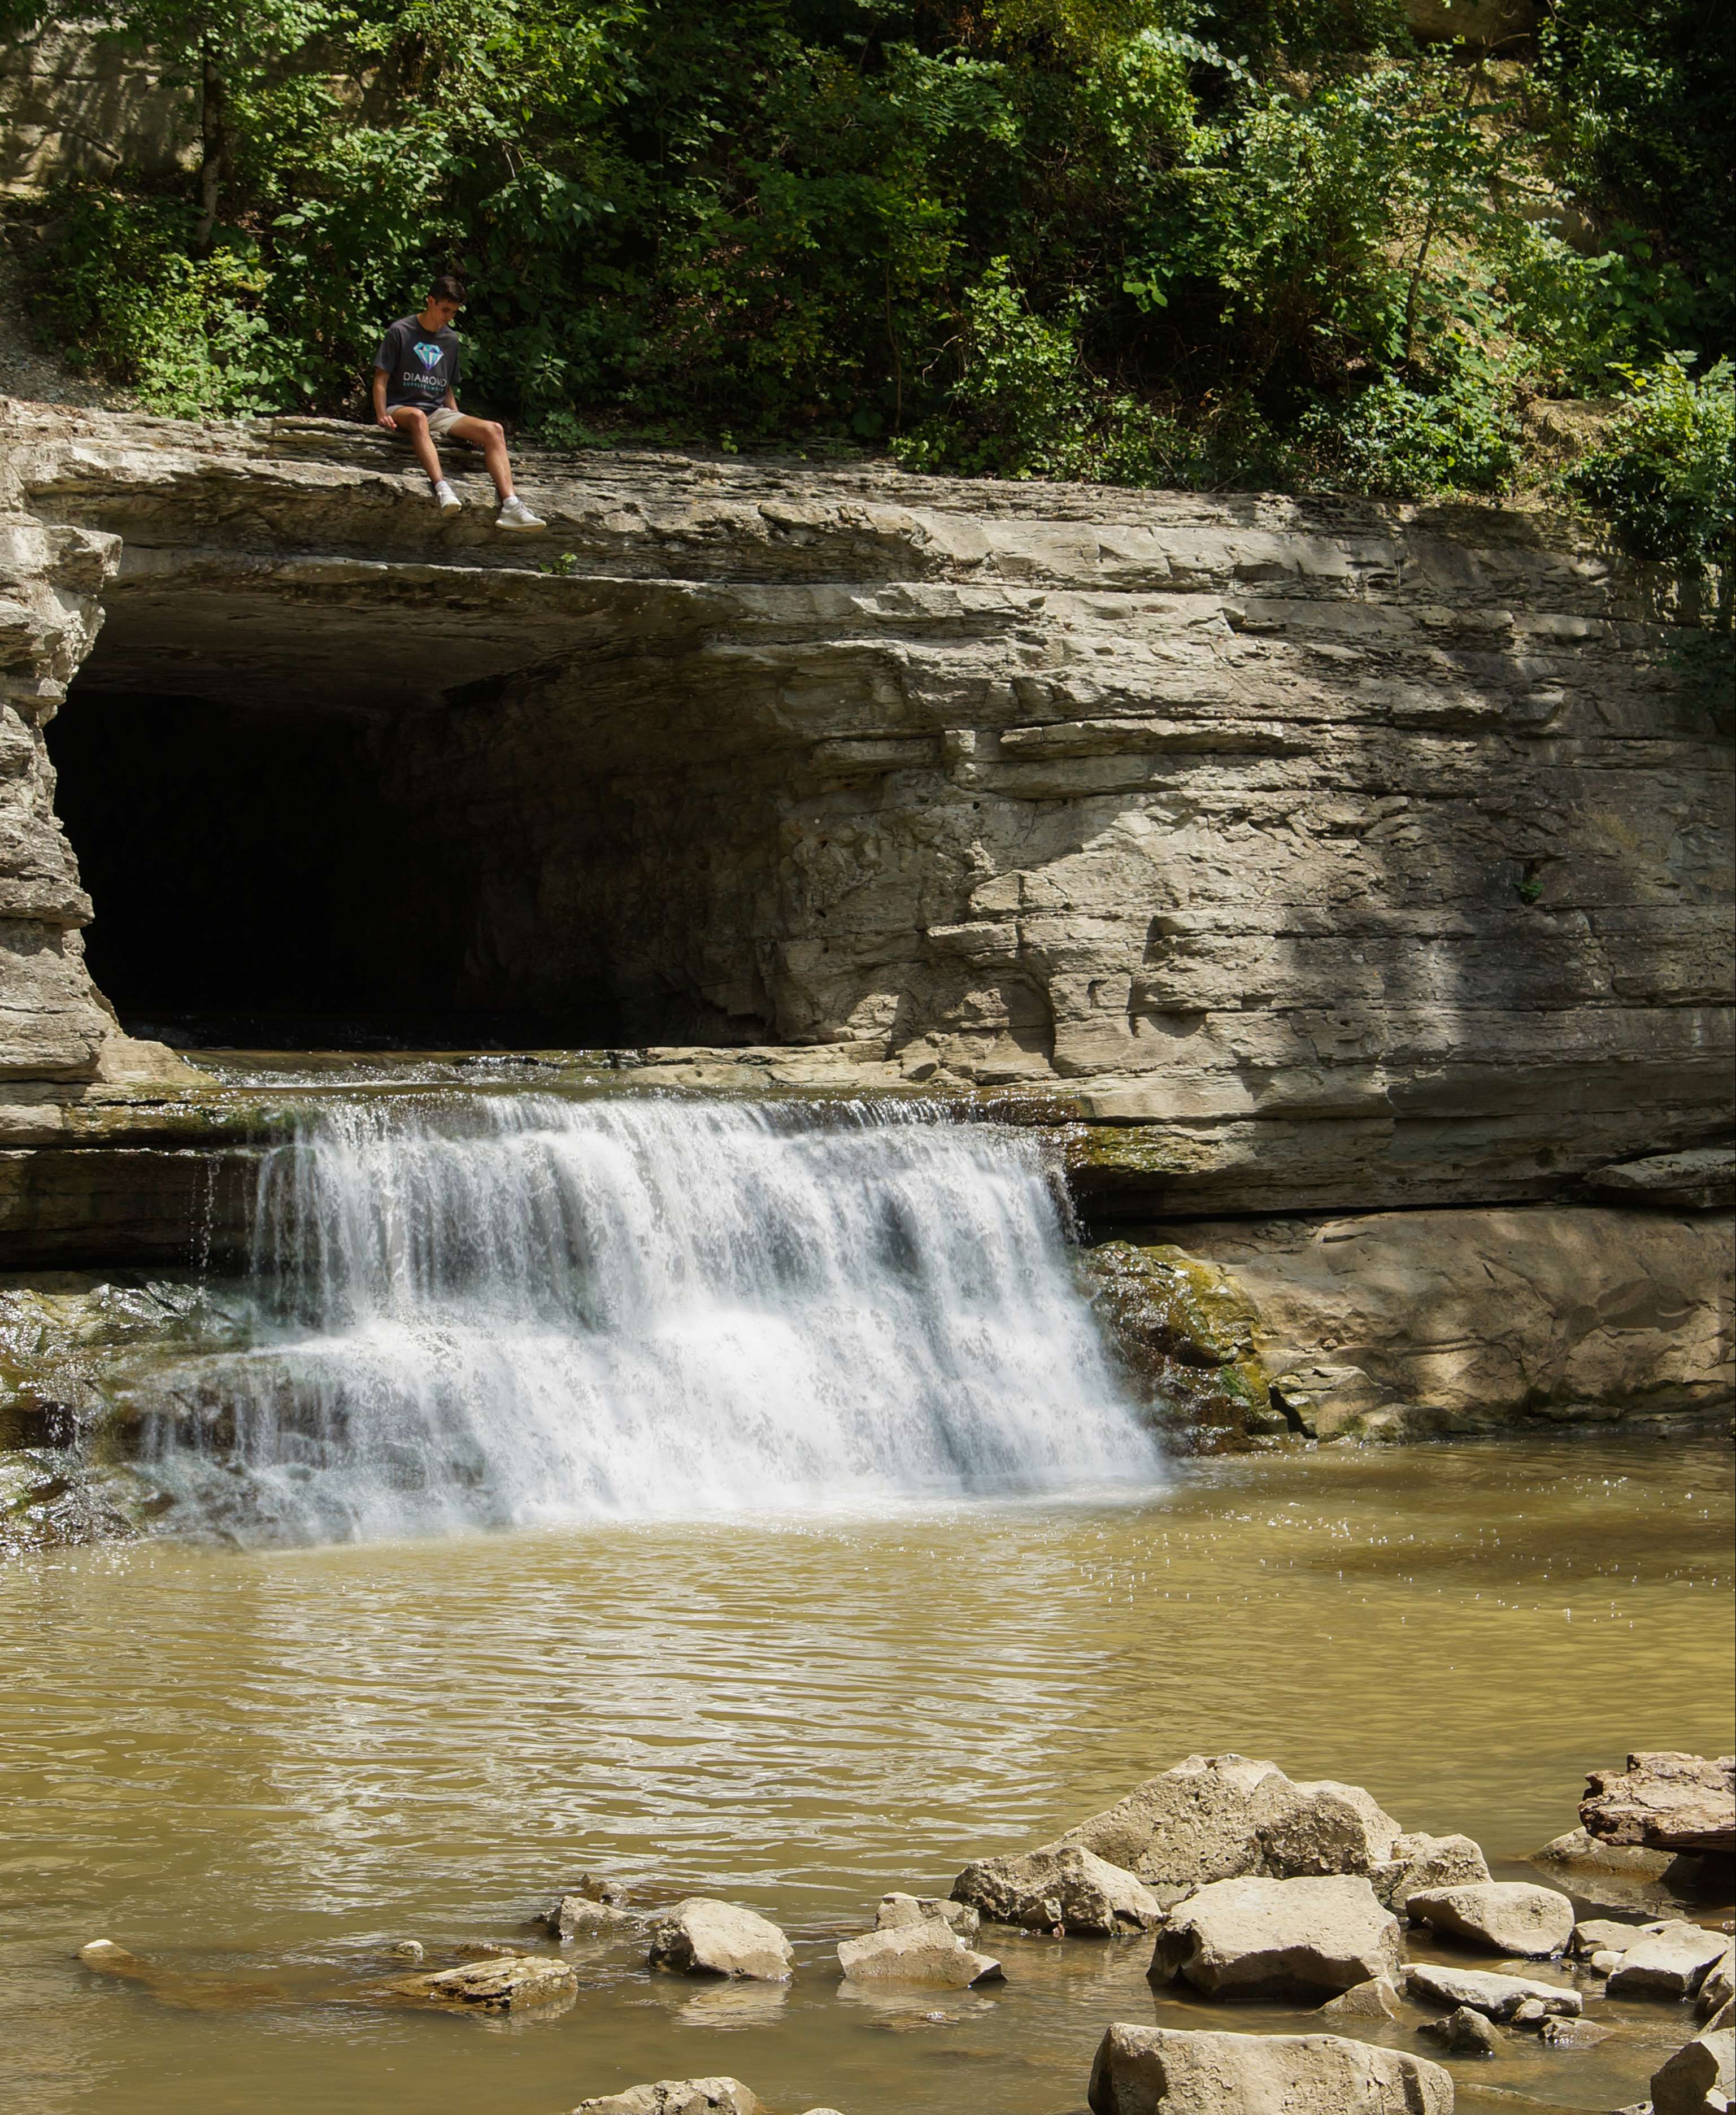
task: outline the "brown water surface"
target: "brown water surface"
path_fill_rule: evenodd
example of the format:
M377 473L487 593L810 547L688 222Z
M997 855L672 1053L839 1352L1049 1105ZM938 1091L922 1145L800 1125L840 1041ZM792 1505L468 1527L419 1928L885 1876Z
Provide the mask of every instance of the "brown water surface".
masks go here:
M0 1953L9 2005L0 2051L0 2105L38 2115L96 2106L132 2114L549 2114L640 2079L722 2072L743 2077L779 2111L826 2103L857 2115L1054 2115L1082 2108L1091 2049L1113 2019L1297 2031L1302 2016L1152 1998L1146 1946L995 1937L1008 1980L994 1993L877 2003L840 1990L832 1948L893 1885L944 1892L964 1860L1038 1841L1191 1751L1235 1750L1366 1784L1407 1827L1472 1833L1499 1870L1573 1823L1584 1770L1640 1746L1727 1751L1732 1718L1731 1467L1728 1447L1583 1443L1302 1455L1177 1467L1169 1490L1125 1507L966 1506L807 1525L611 1527L243 1555L154 1544L24 1559L0 1573ZM787 1926L801 1962L790 1990L701 1986L649 1973L636 1948L573 1949L581 1990L563 2014L503 2021L406 2014L357 2002L397 1938L420 1938L436 1966L465 1938L523 1938L526 1915L585 1869L622 1878L645 1904L702 1891L744 1901ZM1462 2106L1604 2108L1639 2096L1652 2067L1693 2030L1687 2007L1590 2003L1623 2032L1596 2052L1551 2052L1527 2039L1482 2070L1455 2062ZM168 1976L154 1990L91 1975L70 1957L99 1935L149 1957ZM1431 2053L1407 2024L1386 2038Z

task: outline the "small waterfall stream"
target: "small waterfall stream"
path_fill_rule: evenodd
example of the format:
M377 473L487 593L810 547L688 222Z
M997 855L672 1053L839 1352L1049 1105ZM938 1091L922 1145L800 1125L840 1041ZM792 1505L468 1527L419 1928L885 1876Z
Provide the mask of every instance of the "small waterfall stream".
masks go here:
M147 1438L156 1473L211 1526L248 1539L330 1540L563 1520L820 1509L911 1497L1025 1493L1154 1480L1155 1447L1118 1388L1075 1278L1062 1202L1036 1140L1000 1126L930 1121L907 1110L473 1093L342 1099L264 1158L256 1205L248 1347L201 1361L199 1415L157 1417Z

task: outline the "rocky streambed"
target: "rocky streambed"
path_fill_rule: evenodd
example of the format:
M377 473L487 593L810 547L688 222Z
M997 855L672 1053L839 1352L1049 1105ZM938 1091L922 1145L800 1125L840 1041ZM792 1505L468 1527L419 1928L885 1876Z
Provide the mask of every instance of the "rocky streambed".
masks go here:
M1139 1944L1155 1993L1181 1984L1226 2013L1219 2027L1112 2024L1096 2048L1086 2096L1092 2115L1253 2115L1292 2106L1320 2115L1453 2115L1456 2082L1442 2057L1495 2066L1522 2036L1561 2059L1564 2081L1584 2052L1639 2062L1648 2037L1635 2021L1649 2007L1684 2038L1650 2077L1653 2115L1720 2115L1736 2085L1736 1952L1727 1911L1736 1887L1736 1759L1648 1752L1590 1778L1574 1842L1549 1847L1538 1862L1573 1871L1595 1901L1605 1871L1651 1901L1619 1916L1588 1917L1573 1895L1537 1881L1497 1881L1471 1837L1403 1831L1363 1787L1333 1781L1295 1782L1274 1764L1234 1755L1190 1756L1044 1847L967 1864L946 1898L893 1890L880 1899L872 1929L833 1948L841 1996L936 2007L1020 1979L1025 1938ZM783 1986L829 1972L819 1960L803 1967L779 1926L742 1905L700 1895L641 1909L622 1885L586 1873L532 1920L544 1944L466 1942L452 1965L432 1964L420 1940L402 1938L376 1949L373 1978L299 1994L301 2004L368 2005L528 2021L571 2011L608 1952L641 1953L647 1970L720 1990ZM298 2002L284 1986L174 1972L101 1938L79 1949L81 1966L172 2008L266 2007ZM718 2076L655 2081L582 2099L570 2115L762 2115L765 2104L739 2079ZM1261 2031L1238 2031L1235 2010L1262 2006ZM1295 2032L1273 2031L1279 2007L1296 2012ZM382 1976L380 1955L414 1969Z

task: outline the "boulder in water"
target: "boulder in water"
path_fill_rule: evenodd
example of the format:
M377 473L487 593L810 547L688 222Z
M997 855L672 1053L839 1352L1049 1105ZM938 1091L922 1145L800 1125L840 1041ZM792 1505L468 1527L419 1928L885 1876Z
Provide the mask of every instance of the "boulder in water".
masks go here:
M1251 1879L1214 1883L1176 1908L1159 1934L1149 1977L1155 1984L1166 1984L1179 1975L1205 1995L1239 2000L1320 1999L1380 1977L1397 1978L1402 1956L1398 1920L1380 1906L1366 1877L1341 1876L1279 1880Z
M1591 1836L1613 1845L1641 1847L1653 1851L1736 1854L1736 1755L1711 1759L1679 1751L1631 1752L1625 1772L1601 1770L1588 1773L1587 1794L1580 1805L1581 1820Z
M1014 1856L976 1862L966 1867L953 1884L953 1902L971 1906L991 1921L1030 1929L1095 1936L1113 1936L1150 1929L1163 1920L1164 1904L1134 1874L1087 1851L1063 1844Z
M1584 2009L1580 1992L1559 1985L1487 1971L1462 1969L1431 1962L1410 1962L1403 1971L1403 1986L1408 1996L1455 2009L1465 2005L1501 2022L1513 2018L1522 2006L1534 2003L1542 2007L1543 2015L1578 2016Z
M683 2080L666 2080L631 2086L620 2093L586 2099L570 2112L570 2115L764 2115L763 2104L743 2083L730 2077L709 2077Z
M576 1990L576 1976L569 1964L545 1956L518 1954L499 1959L484 1960L431 1974L400 1979L386 1986L392 1994L433 2006L472 2008L488 2013L504 2013L545 2007L571 1998Z
M1093 2115L1276 2115L1278 2110L1309 2115L1451 2115L1454 2094L1445 2068L1414 2055L1333 2035L1267 2035L1186 2030L1118 2024L1110 2026L1096 2051L1087 2096Z
M1197 1755L1140 1785L1113 1807L1069 1830L1051 1848L1077 1847L1130 1872L1168 1903L1218 1880L1247 1875L1282 1879L1371 1873L1391 1860L1402 1830L1363 1788L1332 1781L1294 1782L1272 1763L1226 1755L1209 1758Z
M876 1929L889 1929L930 1919L939 1919L967 1943L977 1936L981 1920L977 1910L965 1902L892 1892L882 1896L876 1914Z
M857 1983L902 1983L958 1989L1003 1979L999 1961L971 1949L940 1919L923 1920L881 1929L839 1943L836 1953L845 1977Z
M747 1909L711 1898L687 1898L659 1915L652 1929L650 1963L681 1973L769 1981L785 1981L793 1970L793 1954L783 1934L775 1925Z
M1398 1993L1391 1980L1383 1975L1356 1984L1317 2007L1321 2019L1340 2020L1397 2021L1403 2016Z
M1612 1997L1643 1996L1679 1999L1694 1995L1715 1966L1723 1961L1730 1948L1725 1935L1684 1920L1674 1920L1638 1937L1637 1943L1623 1950L1621 1961L1610 1973L1607 1994Z
M1679 2050L1651 2076L1651 2094L1654 2115L1724 2115L1736 2099L1736 2027L1710 2026Z
M1417 2028L1420 2035L1439 2040L1449 2053L1476 2057L1494 2057L1504 2044L1504 2036L1483 2013L1467 2007L1461 2007L1445 2017L1426 2021Z
M1573 1904L1565 1894L1529 1883L1489 1882L1440 1889L1412 1891L1406 1906L1412 1922L1423 1922L1446 1935L1506 1957L1540 1959L1559 1955L1571 1940L1575 1922Z
M1701 1985L1697 2003L1701 2016L1710 2016L1736 1998L1736 1941L1727 1940L1721 1957L1711 1966Z

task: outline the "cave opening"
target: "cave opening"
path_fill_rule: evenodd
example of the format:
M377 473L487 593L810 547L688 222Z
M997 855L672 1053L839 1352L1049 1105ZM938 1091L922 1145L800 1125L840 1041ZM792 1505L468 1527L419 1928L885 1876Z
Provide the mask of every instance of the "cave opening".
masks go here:
M187 1048L408 1049L598 1047L625 1040L607 976L581 979L525 1005L508 986L475 974L476 886L471 861L449 837L432 841L390 793L381 720L353 710L284 702L276 685L218 699L114 688L109 681L75 683L47 735L58 780L57 803L95 911L85 938L90 972L129 1031Z

